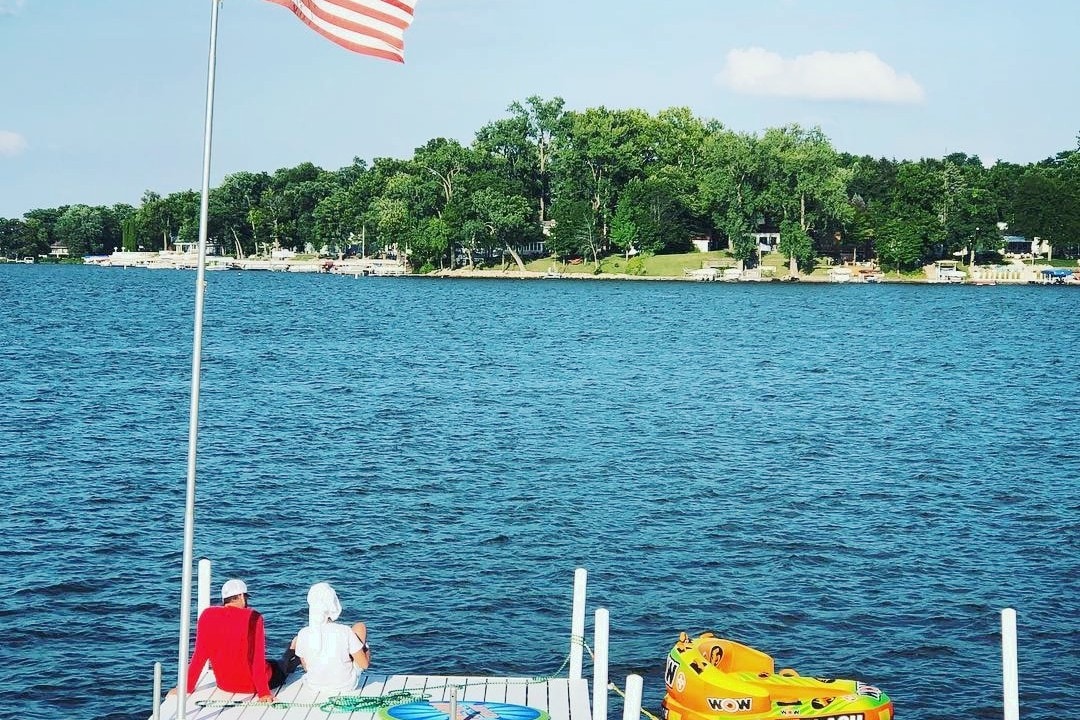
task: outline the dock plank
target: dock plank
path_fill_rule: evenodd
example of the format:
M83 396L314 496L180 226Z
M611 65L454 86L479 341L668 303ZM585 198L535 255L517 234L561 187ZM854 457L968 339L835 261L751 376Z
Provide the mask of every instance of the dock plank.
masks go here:
M277 701L297 704L283 711L275 710L275 714L270 716L276 719L287 720L307 720L311 708L299 706L311 701L316 694L304 686L301 675L294 675L277 694Z
M541 710L547 711L549 707L547 682L531 682L525 685L527 701L523 704Z
M527 687L524 679L518 679L506 678L506 698L505 702L520 705L527 705Z
M589 687L587 679L573 679L568 681L570 717L574 720L591 720L591 698L589 692Z
M547 681L548 697L548 711L551 716L552 720L571 720L570 703L570 697L569 680L561 678L556 678Z
M489 702L506 702L506 685L505 678L482 678L485 688L485 695L484 699Z
M448 699L447 684L448 678L444 676L424 676L421 678L414 678L414 680L419 680L422 688L422 693L427 696L427 699L433 702L440 702Z
M488 684L486 678L468 678L466 682L465 687L459 696L464 701L479 702L488 701Z

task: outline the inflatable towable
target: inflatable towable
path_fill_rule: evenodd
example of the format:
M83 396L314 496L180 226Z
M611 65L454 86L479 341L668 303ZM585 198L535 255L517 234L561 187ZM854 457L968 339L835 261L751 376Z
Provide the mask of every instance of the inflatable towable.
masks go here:
M668 656L664 672L666 691L662 704L663 720L767 720L787 718L826 720L893 720L893 706L888 696L877 687L854 680L832 679L799 676L793 669L783 669L776 673L771 656L750 647L705 633L692 640L682 632L679 640Z

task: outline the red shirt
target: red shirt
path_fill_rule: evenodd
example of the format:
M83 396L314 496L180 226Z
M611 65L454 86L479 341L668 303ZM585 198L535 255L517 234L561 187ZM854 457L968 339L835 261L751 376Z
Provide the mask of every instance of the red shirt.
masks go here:
M270 694L269 686L270 670L265 658L265 636L262 616L254 609L229 606L213 606L205 609L200 616L197 624L195 648L190 663L187 681L187 693L193 692L197 681L207 661L211 664L218 688L225 691L263 696Z

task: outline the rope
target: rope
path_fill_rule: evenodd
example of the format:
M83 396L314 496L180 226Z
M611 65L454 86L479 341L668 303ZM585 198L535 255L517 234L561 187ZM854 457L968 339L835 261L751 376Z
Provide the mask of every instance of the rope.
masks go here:
M609 683L608 689L613 691L618 695L625 700L625 693L614 683ZM642 708L640 711L641 715L651 720L660 720L657 716Z
M260 707L267 707L275 709L304 708L317 708L326 713L349 713L361 711L371 711L400 704L427 699L429 694L416 694L407 690L397 690L378 696L355 696L341 695L333 696L321 703L299 703L284 701L275 701L271 703L264 703L252 700L239 700L225 701L203 700L194 703L201 708Z
M532 676L526 679L516 680L508 680L497 684L508 685L544 683L559 677L566 668L570 660L570 654L568 653L559 667L554 671L546 675L542 675ZM590 659L595 659L593 652L584 639L580 636L571 636L571 645L581 645L588 652ZM447 689L451 688L464 689L464 686L456 685L444 685Z

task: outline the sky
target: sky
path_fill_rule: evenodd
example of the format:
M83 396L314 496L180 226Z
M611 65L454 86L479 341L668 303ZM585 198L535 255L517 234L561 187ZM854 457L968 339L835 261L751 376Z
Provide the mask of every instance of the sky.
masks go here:
M220 14L211 183L239 170L268 172L310 161L328 170L377 157L406 158L433 137L448 137L468 144L484 124L507 116L508 105L534 95L564 98L567 108L661 109L684 106L733 130L756 133L791 123L821 127L838 151L904 160L963 152L993 162L1031 163L1076 147L1080 126L1080 2L1061 0L418 0L413 26L406 32L406 63L400 64L350 53L312 32L287 10L264 0L224 0ZM147 189L163 194L200 187L211 0L0 0L0 217L21 217L27 210L77 204L137 204Z

